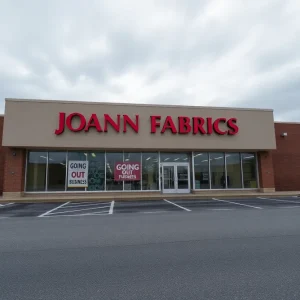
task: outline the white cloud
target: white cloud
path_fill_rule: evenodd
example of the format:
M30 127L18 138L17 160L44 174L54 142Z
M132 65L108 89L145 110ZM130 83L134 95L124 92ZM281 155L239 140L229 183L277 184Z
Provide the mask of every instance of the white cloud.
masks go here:
M300 121L300 57L299 22L300 2L291 0L245 0L241 1L233 0L144 1L132 0L99 1L93 0L39 1L3 0L0 16L3 24L0 28L0 77L3 83L0 92L0 98L11 97L40 98L141 103L157 103L274 108L276 120Z

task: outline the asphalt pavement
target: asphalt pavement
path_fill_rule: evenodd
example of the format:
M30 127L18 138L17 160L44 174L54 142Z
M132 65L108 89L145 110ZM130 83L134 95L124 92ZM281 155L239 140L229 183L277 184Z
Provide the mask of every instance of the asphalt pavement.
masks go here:
M61 203L51 202L40 203L35 201L24 203L12 203L0 204L0 218L23 217L52 217L87 216L98 215L100 216L112 214L129 213L170 213L178 211L203 211L249 209L271 209L276 208L293 209L300 208L300 197L287 196L274 198L268 197L231 198L185 199L168 199L167 197L156 200L108 201L98 201L86 199L87 200L82 202L74 201L70 201Z
M152 208L152 202L135 202L129 203L108 202L101 208L81 210L92 206L75 207L85 203L73 203L61 204L49 203L34 209L30 208L33 203L25 205L24 211L15 203L0 208L0 299L6 300L93 299L218 299L226 300L241 299L300 299L300 198L278 198L274 200L262 199L217 199L222 201L208 199L207 203L194 200L158 201ZM11 213L17 205L17 215Z

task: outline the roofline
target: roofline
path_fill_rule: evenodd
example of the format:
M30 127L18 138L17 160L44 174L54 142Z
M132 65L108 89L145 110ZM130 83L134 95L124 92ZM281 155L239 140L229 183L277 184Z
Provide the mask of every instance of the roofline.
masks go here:
M182 107L189 108L207 108L223 110L232 110L253 111L264 111L273 112L273 109L248 108L223 107L211 106L198 106L180 105L172 104L174 105L158 104L150 104L132 103L110 102L91 101L69 100L52 100L40 99L10 98L5 98L5 101L20 102L27 102L31 101L35 102L50 103L57 102L65 104L78 104L78 103L90 105L105 104L109 105L122 106L126 105L127 106L148 107L152 107L157 106L155 107L178 108Z
M281 121L276 121L273 123L278 124L276 123L281 124L292 124L290 125L295 124L298 125L296 124L300 125L300 122L295 122L297 121L293 122Z

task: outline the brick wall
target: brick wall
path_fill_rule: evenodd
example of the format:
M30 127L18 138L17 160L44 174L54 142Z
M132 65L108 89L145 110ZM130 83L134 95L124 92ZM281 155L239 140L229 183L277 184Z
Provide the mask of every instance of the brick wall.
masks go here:
M260 187L262 191L275 191L274 172L272 155L272 151L263 151L258 153L258 171L259 175Z
M273 156L273 162L275 173L275 182L276 190L281 191L300 191L300 124L294 123L275 123L275 129L277 148L272 154ZM286 137L282 137L281 134L284 132L288 133Z
M1 196L3 192L3 188L4 172L4 147L2 147L2 141L3 131L3 127L4 117L2 116L0 116L0 194Z
M3 193L4 196L10 195L16 195L22 193L24 190L24 184L26 153L26 149L17 149L9 148L5 147L4 153L5 157L4 170Z

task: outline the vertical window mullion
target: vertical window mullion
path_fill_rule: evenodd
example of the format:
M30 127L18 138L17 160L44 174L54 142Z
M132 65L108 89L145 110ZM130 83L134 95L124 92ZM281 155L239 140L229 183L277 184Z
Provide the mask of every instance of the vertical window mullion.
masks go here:
M195 189L195 175L194 160L194 153L192 150L192 189L196 190Z
M49 162L49 151L47 151L47 155L46 168L46 178L45 191L48 191L48 172L49 166L48 168Z
M142 190L142 181L143 167L142 152L140 154L140 190Z
M256 173L255 172L256 176L256 187L259 188L260 188L260 183L259 172L258 167L259 169L258 162L258 156L256 151L254 154L255 159Z
M27 191L27 174L28 162L29 152L27 148L26 151L26 155L25 168L25 172L24 187L24 191Z
M68 180L68 149L66 152L66 170L65 174L66 172L65 177L65 191L67 191L67 188L68 184L67 186Z
M240 163L241 173L242 187L244 190L244 181L243 166L243 156L241 152L240 155Z
M105 180L104 185L104 191L106 191L106 185L107 175L106 177L107 171L107 165L106 167L107 160L106 156L107 152L106 154L107 151L105 149L104 153L104 157L105 167L105 171L104 169L105 173L104 175L105 177L104 182Z
M163 190L161 188L161 175L162 177L161 170L160 155L160 151L158 151L158 169L159 183L159 191Z
M88 154L89 154L86 150L86 156L85 154L86 160L87 163L88 161ZM87 187L85 187L85 191L87 191Z
M210 155L210 151L208 154L209 171L209 189L211 189L211 164Z
M123 187L123 192L125 189L124 190L125 187L125 181L124 180L122 181ZM123 153L123 163L125 158L124 150Z
M226 151L224 154L224 163L225 177L225 189L228 189L227 174L227 170L226 155Z

